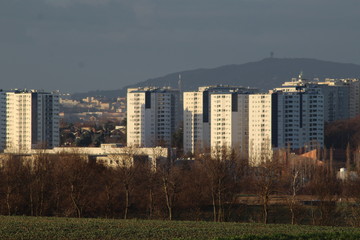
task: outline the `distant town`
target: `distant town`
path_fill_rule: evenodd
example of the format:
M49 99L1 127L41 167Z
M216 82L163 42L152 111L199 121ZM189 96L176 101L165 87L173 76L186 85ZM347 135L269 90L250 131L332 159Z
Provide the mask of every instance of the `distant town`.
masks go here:
M279 221L269 210L275 204L288 207L291 214L282 222L300 222L333 225L336 218L331 214L336 214L333 204L343 201L356 203L357 191L348 191L357 180L360 167L360 156L354 134L358 131L357 118L360 114L360 80L353 78L339 79L307 80L301 72L298 76L269 91L261 92L258 88L224 85L201 86L195 91L182 91L182 84L180 75L177 89L169 87L148 87L128 88L126 97L108 98L101 96L72 99L71 95L37 90L1 90L0 95L0 144L2 167L1 174L7 176L5 185L9 192L2 200L7 207L1 211L10 214L42 215L46 209L47 215L84 217L89 216L137 217L146 212L149 218L194 219L186 215L197 208L199 220L211 218L215 221L237 220L238 215L230 216L230 206L262 206L264 210L247 213L245 222L254 218L265 223ZM18 171L25 173L21 178L25 185L16 185L14 180ZM45 197L44 186L48 186L49 206L42 205ZM26 204L36 193L37 202L29 208ZM107 193L106 209L102 208L101 202L97 197L103 198ZM119 204L112 194L121 197L121 208L115 208ZM121 181L120 189L113 188L113 181ZM149 194L144 204L141 199L141 192ZM59 197L60 191L67 200L63 203ZM99 208L95 211L88 203L92 202ZM188 198L193 195L200 201L195 202ZM35 181L27 181L25 176L32 176ZM96 181L99 177L103 181L100 187ZM59 203L62 207L54 212ZM315 205L319 201L325 205ZM213 211L207 209L212 205ZM23 200L11 202L19 198Z
M322 149L324 145L324 125L335 121L353 118L360 114L360 83L358 79L318 79L310 80L304 79L302 74L267 92L261 92L256 88L237 86L219 85L199 87L197 91L181 92L181 75L179 79L179 89L167 87L145 87L128 89L127 97L108 98L100 96L96 97L87 97L80 100L72 99L70 94L61 94L57 92L47 92L32 90L10 90L1 92L1 118L2 124L0 149L4 152L30 152L34 149L42 148L47 149L73 147L81 147L86 153L86 147L99 147L103 144L113 144L118 147L152 148L156 147L173 148L174 159L191 159L196 154L207 154L221 158L220 154L227 154L234 151L247 160L249 164L257 165L270 159L276 150L287 150L297 154Z
M0 0L0 84L0 239L130 239L165 240L176 239L301 240L326 239L347 240L360 239L360 73L359 40L360 0L332 1L240 0L236 1L56 0Z

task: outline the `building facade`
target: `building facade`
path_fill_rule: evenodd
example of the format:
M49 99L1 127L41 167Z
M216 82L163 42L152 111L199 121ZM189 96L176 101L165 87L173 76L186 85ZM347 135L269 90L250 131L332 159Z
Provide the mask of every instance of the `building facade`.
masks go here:
M142 164L144 163L148 163L152 170L156 170L157 166L166 163L168 160L173 158L172 152L170 149L161 147L149 148L120 147L118 144L101 144L101 147L56 147L52 149L42 149L40 153L43 155L47 155L51 156L56 155L80 155L84 160L97 162L111 168L134 166L137 162ZM6 150L5 153L0 153L0 161L8 159L9 155L14 155L22 158L30 163L35 160L39 153L39 151L35 149L31 149L25 153L20 153L17 151Z
M0 135L0 150L11 149L14 151L28 151L35 148L51 148L59 146L60 141L59 130L59 97L57 93L51 93L33 90L29 91L25 90L15 90L13 91L4 91L0 92L0 122L1 126Z
M185 153L195 153L195 151L205 151L205 149L210 147L210 108L209 91L198 91L196 92L184 92L184 97L183 122L184 136L183 134L184 143L183 148Z
M304 152L323 147L324 141L324 98L320 88L298 88L297 91L288 91L274 90L267 94L258 94L250 95L249 100L249 162L255 165L265 161L270 160L273 156L273 150L283 149L287 149L291 151L299 151Z
M248 115L248 106L249 94L245 94L241 92L228 92L222 93L219 92L211 94L211 110L210 143L212 156L223 159L234 151L239 156L246 159L248 155L248 126L249 122Z
M294 150L303 148L306 151L322 147L324 142L324 97L320 89L316 88L300 89L296 92L285 92L277 91L272 93L272 145L274 148L289 149Z
M169 88L158 88L149 87L145 88L129 88L127 95L127 146L146 147L165 146L170 147L172 143L172 136L176 130L180 125L180 118L182 115L180 99L180 94L178 90Z
M272 115L273 117L272 108L272 94L251 94L249 97L249 148L249 163L255 165L262 162L266 161L272 157Z
M210 150L211 144L211 124L213 103L211 101L212 94L224 94L232 92L242 93L246 94L258 92L258 90L253 88L248 88L237 86L218 85L216 86L211 86L199 87L198 91L188 92L184 92L183 97L184 101L183 110L184 136L183 134L184 144L184 153L186 154L190 153L193 154Z
M324 98L324 122L330 122L352 118L360 115L360 84L359 79L333 79L327 78L323 81L314 80L310 81L302 78L301 73L298 78L294 78L289 82L285 82L280 88L276 88L276 90L287 91L287 92L296 91L298 87L305 88L320 88Z
M324 84L326 84L330 86L339 86L344 87L348 89L347 92L348 96L343 104L340 104L340 108L344 108L345 104L348 104L349 107L348 112L348 116L349 118L353 118L359 115L360 115L360 83L359 79L350 78L344 79L332 79L326 78L324 82ZM347 95L342 95L345 96Z

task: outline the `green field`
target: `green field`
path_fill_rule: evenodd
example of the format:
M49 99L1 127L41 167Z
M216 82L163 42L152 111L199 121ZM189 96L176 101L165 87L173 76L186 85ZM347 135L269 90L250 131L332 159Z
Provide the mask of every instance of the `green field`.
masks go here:
M0 239L254 239L304 239L360 239L360 229L352 228L324 227L280 225L270 225L242 223L224 223L202 222L176 221L131 220L84 219L65 218L29 217L12 217L0 216Z

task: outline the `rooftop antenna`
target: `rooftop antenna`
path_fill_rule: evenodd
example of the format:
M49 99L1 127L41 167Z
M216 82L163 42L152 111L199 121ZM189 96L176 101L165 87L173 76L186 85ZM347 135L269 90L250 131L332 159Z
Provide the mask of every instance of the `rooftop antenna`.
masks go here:
M178 85L180 96L180 102L184 101L183 100L182 87L182 83L181 74L179 74L178 79Z
M182 83L181 74L179 74L178 79L178 87L181 94L182 91Z
M301 71L298 77L298 79L300 82L303 78L303 71Z

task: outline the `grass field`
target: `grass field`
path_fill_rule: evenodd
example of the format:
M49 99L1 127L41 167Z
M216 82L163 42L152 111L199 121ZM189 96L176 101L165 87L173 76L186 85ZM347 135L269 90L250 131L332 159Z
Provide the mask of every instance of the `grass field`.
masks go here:
M277 225L230 223L197 222L181 221L128 220L86 219L60 218L12 217L0 216L0 239L254 239L284 239L310 239L360 239L360 229L352 228L321 227L305 226Z

